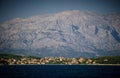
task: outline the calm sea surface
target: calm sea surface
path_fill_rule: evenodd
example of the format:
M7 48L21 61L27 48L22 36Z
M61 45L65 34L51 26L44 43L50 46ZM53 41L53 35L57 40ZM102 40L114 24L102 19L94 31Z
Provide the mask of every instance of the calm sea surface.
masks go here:
M0 66L0 78L120 78L120 66L109 66L103 65L105 66L101 65L11 65L9 66L5 65L7 66L3 65L5 66Z

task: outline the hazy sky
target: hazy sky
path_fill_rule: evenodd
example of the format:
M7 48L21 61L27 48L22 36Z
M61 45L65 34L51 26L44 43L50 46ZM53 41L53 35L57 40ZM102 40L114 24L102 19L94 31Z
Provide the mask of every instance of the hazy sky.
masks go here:
M1 22L15 18L20 17L25 17L32 16L36 15L53 13L60 12L67 10L74 10L91 11L103 13L114 12L120 12L120 4L119 0L0 0L0 22Z

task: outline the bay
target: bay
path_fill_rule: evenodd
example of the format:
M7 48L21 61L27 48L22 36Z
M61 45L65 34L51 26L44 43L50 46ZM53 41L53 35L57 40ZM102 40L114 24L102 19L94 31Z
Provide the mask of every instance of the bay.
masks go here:
M0 66L0 78L120 78L120 66L104 65L2 65L4 66Z

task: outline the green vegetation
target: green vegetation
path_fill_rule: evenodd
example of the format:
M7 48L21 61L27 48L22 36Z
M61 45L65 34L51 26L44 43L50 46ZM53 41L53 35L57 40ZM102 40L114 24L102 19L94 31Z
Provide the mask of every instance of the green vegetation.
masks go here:
M22 58L22 56L10 54L0 54L0 60L2 58L7 59L11 58L18 59Z
M0 54L0 60L2 58L7 59L12 58L16 59L25 58L29 58L40 59L40 57L30 56L23 56L10 54Z
M23 56L26 58L31 58L38 59L42 59L40 57L30 56Z
M95 60L96 60L96 63L103 64L120 64L120 56L103 56L105 57L92 58L90 59Z

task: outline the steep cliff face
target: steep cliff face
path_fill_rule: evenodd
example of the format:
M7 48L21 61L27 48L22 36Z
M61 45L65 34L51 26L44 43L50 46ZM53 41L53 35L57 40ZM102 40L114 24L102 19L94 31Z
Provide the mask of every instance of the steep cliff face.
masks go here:
M74 57L90 57L106 55L120 55L120 14L118 13L102 15L90 12L83 12L75 10L71 11L66 11L59 13L49 15L45 15L35 16L23 19L24 18L18 18L5 22L4 23L0 25L0 49L1 53L11 53L24 55L28 55L47 56L55 56Z

